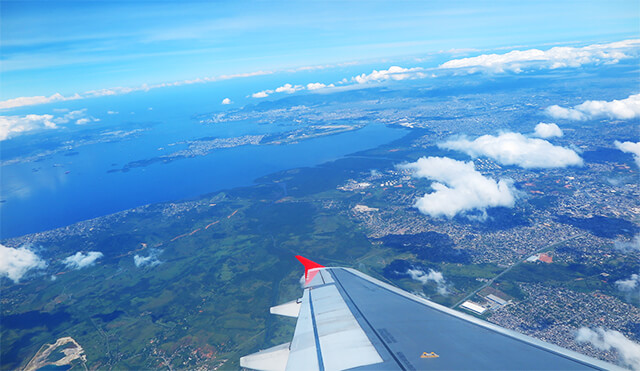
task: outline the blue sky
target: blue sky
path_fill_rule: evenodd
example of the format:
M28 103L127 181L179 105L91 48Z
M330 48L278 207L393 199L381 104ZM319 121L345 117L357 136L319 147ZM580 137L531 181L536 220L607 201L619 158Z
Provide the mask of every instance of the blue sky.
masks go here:
M640 26L638 1L584 1L328 1L261 1L199 2L149 1L129 2L89 1L1 1L1 100L25 96L60 94L67 95L96 89L168 82L201 77L356 61L384 63L391 58L417 57L442 50L469 48L483 49L528 47L561 44L606 42L638 37Z

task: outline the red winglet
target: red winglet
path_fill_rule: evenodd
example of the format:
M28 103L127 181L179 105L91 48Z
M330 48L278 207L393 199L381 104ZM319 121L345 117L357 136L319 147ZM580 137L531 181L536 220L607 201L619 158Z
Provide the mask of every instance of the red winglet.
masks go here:
M302 263L305 269L305 283L309 283L313 278L316 274L312 274L310 278L308 274L309 270L317 268L324 268L324 266L310 260L299 255L294 256Z

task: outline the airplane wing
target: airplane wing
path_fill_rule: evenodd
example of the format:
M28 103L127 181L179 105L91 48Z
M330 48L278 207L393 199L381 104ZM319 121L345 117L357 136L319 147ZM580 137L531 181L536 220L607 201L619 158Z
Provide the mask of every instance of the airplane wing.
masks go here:
M621 369L616 366L503 328L411 294L352 269L325 267L300 256L296 256L305 267L305 284L302 298L270 309L273 314L297 317L293 341L240 358L240 365L246 368L260 370L427 370L433 369L498 370L512 369L547 370Z

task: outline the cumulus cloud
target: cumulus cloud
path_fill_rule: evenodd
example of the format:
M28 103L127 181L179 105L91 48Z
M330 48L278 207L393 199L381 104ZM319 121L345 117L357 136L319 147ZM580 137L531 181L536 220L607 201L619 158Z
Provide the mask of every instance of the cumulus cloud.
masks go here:
M443 217L452 218L458 214L464 215L471 211L478 211L482 213L481 219L486 218L486 209L490 207L513 207L516 199L516 192L509 180L502 179L498 182L492 179L485 177L475 169L473 162L463 162L444 157L422 157L417 162L399 165L398 168L411 170L414 177L431 179L435 181L431 186L434 191L418 199L414 205L421 213L435 217Z
M327 84L319 83L310 83L306 85L307 90L311 91L316 90L327 88L332 88L336 86L333 84L325 85Z
M518 133L503 133L497 136L487 135L479 137L473 141L463 138L448 141L439 145L439 147L463 152L475 158L482 156L488 157L504 165L515 165L525 168L558 168L570 166L581 166L584 162L577 153L570 149L554 145L545 140L527 137Z
M626 120L640 117L640 94L635 94L621 100L604 101L602 100L588 100L571 108L567 108L556 105L553 105L545 109L546 114L554 118L581 121L592 119L597 119L604 118Z
M269 89L258 92L251 95L254 98L265 98L272 94L277 93L284 93L291 94L301 90L305 90L305 87L301 85L294 85L287 83L275 89Z
M75 269L79 269L90 266L95 264L96 260L103 257L103 253L95 251L91 251L86 253L86 254L82 252L78 252L74 255L68 257L63 260L63 262L68 268Z
M540 122L537 126L536 124L534 135L542 138L561 137L563 136L563 133L556 123L546 123Z
M71 122L80 125L92 122L96 122L100 120L87 114L85 109L72 111L64 110L56 110L65 113L60 116L56 116L49 114L35 115L37 114L31 114L23 116L0 116L0 141L8 139L30 131L42 129L54 129L59 128L59 125L65 124Z
M615 248L624 252L640 251L640 234L636 234L631 241L615 240L614 242L614 246Z
M59 93L56 93L50 96L41 96L21 97L10 99L4 101L0 101L0 109L6 109L19 107L26 106L43 104L64 101L79 99L83 98L78 94L73 94L75 95L65 97Z
M60 110L58 111L66 112L63 116L57 117L53 120L56 124L65 124L70 122L74 122L76 124L80 125L92 122L96 122L101 120L87 114L87 109L81 109L79 110L75 110L71 111L65 110Z
M293 85L288 83L284 85L275 89L275 92L278 93L284 92L290 94L294 93L300 90L304 89L304 87L300 85Z
M619 290L627 292L640 292L640 275L636 274L632 274L629 279L620 280L616 280L615 284Z
M582 327L577 331L576 338L576 342L587 342L599 349L607 351L613 350L618 353L620 361L625 365L635 370L640 370L640 345L627 338L620 332L601 328L594 330L586 327Z
M19 135L23 133L39 129L54 129L58 127L53 120L55 116L48 114L41 115L31 114L24 116L0 116L0 141Z
M264 90L266 91L262 91L255 93L253 93L252 96L254 98L265 98L269 96L269 94L273 92L272 90Z
M437 287L437 292L442 295L447 295L449 294L443 274L430 268L428 273L426 273L422 270L413 268L415 269L408 269L407 273L412 279L420 282L424 285L430 282L436 283Z
M109 110L108 112L107 110L107 114L112 115L118 114L120 112L116 111Z
M375 70L369 74L363 74L353 77L351 80L359 84L363 84L371 82L379 82L391 80L396 80L394 81L428 77L423 71L424 69L419 67L411 68L405 68L397 66L393 66L386 70Z
M134 263L136 267L142 267L147 266L152 267L161 263L158 259L158 255L159 255L161 251L159 250L151 249L148 256L145 257L140 255L135 255L134 258Z
M619 60L629 58L637 54L637 50L640 45L640 40L627 40L624 41L606 44L596 44L578 48L574 47L554 47L548 50L531 49L522 51L516 50L503 54L485 54L474 57L455 59L446 62L438 67L442 69L464 69L470 72L482 71L499 72L497 73L508 71L518 73L526 69L554 69L568 67L578 67L589 64L616 64Z
M232 103L231 99L229 98L224 98L221 103L223 105L228 105Z
M35 269L42 269L47 266L46 262L40 258L37 254L32 251L27 247L23 246L18 249L4 246L5 245L0 244L0 276L5 276L12 280L13 282L18 283L23 276L30 270Z
M635 143L627 141L628 142L623 142L615 141L614 144L619 150L626 153L630 153L634 155L634 159L637 165L640 167L640 142Z

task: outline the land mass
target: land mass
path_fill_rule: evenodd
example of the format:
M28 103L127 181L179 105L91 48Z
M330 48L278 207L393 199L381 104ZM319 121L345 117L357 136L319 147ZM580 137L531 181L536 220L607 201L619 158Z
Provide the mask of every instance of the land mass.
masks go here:
M309 126L299 129L282 133L255 135L247 135L229 138L212 138L208 137L192 140L168 144L171 146L178 145L187 145L186 149L176 151L168 154L146 159L129 162L120 169L111 169L107 171L108 173L117 172L127 172L134 168L139 168L148 166L157 163L169 163L177 160L201 156L205 156L216 150L251 145L281 145L294 143L302 140L306 140L331 135L335 135L346 132L361 129L364 125L359 124L355 125L321 125Z
M428 149L417 146L429 132L416 129L400 140L320 166L283 171L257 180L257 184L204 196L195 200L149 205L59 229L2 241L6 246L39 245L49 264L45 271L16 286L3 279L3 367L14 368L34 355L39 347L64 332L83 345L89 367L149 368L153 367L196 368L237 367L239 356L290 340L295 322L268 315L269 307L298 297L300 270L293 257L301 253L329 265L350 266L451 307L465 299L486 303L490 294L509 304L492 306L482 318L614 362L615 355L577 345L570 331L597 321L598 314L579 309L596 301L625 316L612 317L602 324L637 340L640 330L632 325L640 320L639 304L616 288L614 282L636 271L637 254L615 250L614 239L592 235L589 225L556 219L570 212L562 202L541 205L536 201L543 197L571 198L561 183L542 181L546 175L566 181L561 174L528 173L544 196L534 193L519 209L491 213L493 220L484 224L430 218L415 211L412 201L429 187L395 168L395 164L422 156ZM553 296L558 309L537 319L547 325L528 328L519 309L544 292L567 290L577 294ZM105 253L95 266L78 270L68 269L61 260L79 249ZM443 272L446 291L433 282L420 283L405 273L408 267ZM553 263L527 262L525 258L544 250L553 256ZM580 319L571 323L549 320L569 315L569 311ZM157 260L154 264L136 266L135 256ZM521 213L531 216L524 222L503 224ZM620 228L614 238L629 238L634 233ZM571 299L570 308L561 304Z

